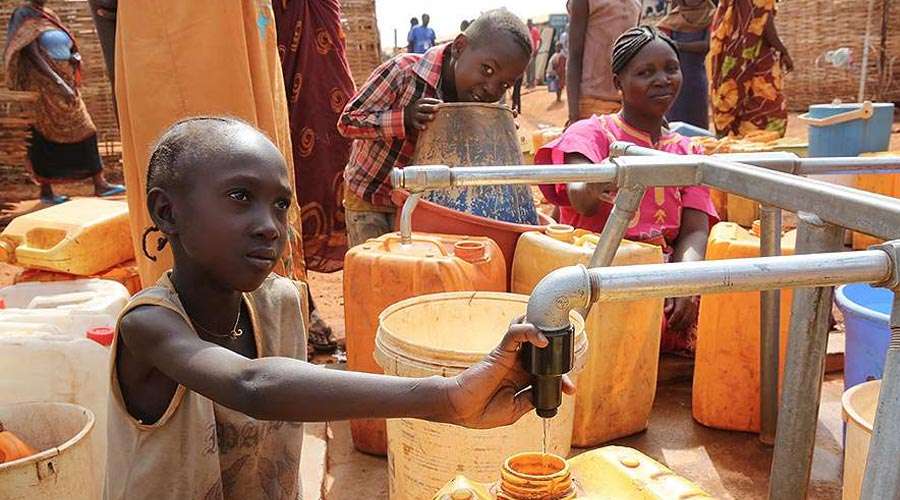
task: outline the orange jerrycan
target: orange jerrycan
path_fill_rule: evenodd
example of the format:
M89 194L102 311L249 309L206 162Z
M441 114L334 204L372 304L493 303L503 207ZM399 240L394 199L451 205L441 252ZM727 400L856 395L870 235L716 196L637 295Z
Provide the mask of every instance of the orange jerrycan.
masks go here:
M6 261L22 267L67 273L82 276L90 276L111 268L134 257L126 202L91 198L75 200L17 217L0 235L0 261Z
M383 374L381 367L374 361L375 341L379 314L387 307L402 300L425 294L456 291L506 291L507 279L506 264L500 249L490 238L420 233L413 233L410 244L402 243L399 233L391 233L369 241L349 250L345 257L343 284L347 356L349 370ZM385 421L381 419L352 420L351 427L354 446L365 453L385 455L387 451Z
M760 292L745 292L741 293L712 294L701 297L694 371L692 412L695 419L701 424L715 428L751 432L758 432L760 427L759 413L760 409ZM715 260L760 257L760 240L757 232L743 228L734 223L722 222L712 228L708 241L706 260ZM790 320L791 291L786 289L781 292L779 369L783 371ZM781 241L783 255L793 255L797 231L791 230L784 234Z
M895 198L900 198L900 174L856 174L854 178L853 184L855 188L865 191ZM864 250L873 245L880 244L883 240L861 233L853 232L852 237L852 245L855 250ZM889 157L900 156L900 153L871 153L860 155L866 157Z
M593 446L645 430L655 396L663 304L663 299L647 299L637 301L595 304L585 323L589 353L584 369L578 376L573 434L573 445L579 447ZM555 269L578 264L589 264L598 236L594 233L564 225L551 225L543 232L525 232L520 238L512 268L511 285L513 293L529 294L541 279ZM623 240L612 265L658 264L663 262L661 249L657 246Z

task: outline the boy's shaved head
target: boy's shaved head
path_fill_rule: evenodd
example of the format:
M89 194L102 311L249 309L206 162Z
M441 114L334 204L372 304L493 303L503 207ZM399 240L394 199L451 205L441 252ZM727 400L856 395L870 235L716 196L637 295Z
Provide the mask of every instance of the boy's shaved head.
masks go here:
M514 42L517 46L521 48L526 57L530 57L532 53L532 46L529 31L525 24L514 14L504 8L487 11L470 24L464 33L473 46L479 46L492 43L499 37L506 37Z
M236 118L200 116L186 119L177 122L164 132L153 149L149 162L147 176L147 192L157 187L170 191L184 184L184 173L200 160L209 161L226 150L243 136L258 136L259 140L271 143L261 132L248 123Z

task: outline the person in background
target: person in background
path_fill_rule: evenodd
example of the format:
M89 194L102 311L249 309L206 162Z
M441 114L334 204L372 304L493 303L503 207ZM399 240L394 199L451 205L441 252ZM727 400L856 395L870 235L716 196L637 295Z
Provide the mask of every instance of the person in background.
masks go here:
M610 145L615 141L625 141L673 154L702 154L700 148L692 145L689 139L664 128L665 114L677 96L682 80L676 44L651 26L630 29L616 41L612 57L612 69L615 87L623 93L623 109L617 114L597 116L572 123L560 138L539 149L535 157L535 164L573 164L600 163L608 158ZM624 234L626 239L659 245L669 263L704 260L709 228L719 220L706 186L682 187L650 187L642 199L639 210ZM571 183L539 186L547 200L560 207L560 222L595 232L601 232L611 212L616 194L616 184L598 183ZM694 349L699 303L699 296L666 299L661 351L691 356Z
M288 2L273 1L279 52L288 102L297 201L300 205L305 262L308 270L326 273L341 270L347 246L344 211L342 205L343 170L349 157L351 141L341 136L336 127L340 113L355 89L346 55L346 48L340 25L341 8L338 0L292 0ZM337 346L332 330L319 315L310 296L311 314L309 329L309 344L318 352L333 352Z
M532 19L527 19L526 24L528 28L532 45L532 56L526 71L526 80L527 88L533 88L539 82L536 82L536 59L542 46L542 40L540 31L533 23Z
M419 135L435 117L438 105L444 102L497 102L524 72L531 54L531 45L527 29L520 19L505 9L498 9L484 13L452 42L435 47L424 54L400 54L380 66L347 105L338 123L338 128L343 135L354 140L349 161L344 173L345 184L344 195L349 243L351 247L392 231L395 209L390 197L391 190L390 175L393 168L407 166L414 155ZM537 217L529 203L530 216Z
M412 44L412 53L423 54L428 50L435 45L435 32L429 27L430 17L428 14L422 14L422 24L413 28L410 33L410 40Z
M709 47L709 29L716 7L712 0L672 0L672 5L668 14L657 23L657 27L674 41L678 50L684 82L678 97L667 114L667 120L684 122L703 129L709 129L709 90L705 60Z
M558 42L556 47L556 51L548 62L547 76L548 86L548 91L556 93L556 101L560 103L562 93L566 83L566 57L562 43Z
M106 197L125 194L124 186L111 184L105 179L97 141L97 131L80 93L82 59L74 36L53 11L45 6L45 0L32 0L15 9L9 19L4 57L7 86L12 90L38 93L35 112L36 117L27 151L26 166L34 179L40 186L40 202L45 205L54 205L68 201L68 197L54 194L52 185L92 179L95 196Z
M418 25L420 21L415 17L410 18L410 28L408 32L407 39L407 52L411 53L414 52L413 32Z
M561 32L558 39L558 43L562 45L562 51L567 58L569 54L569 35L568 30Z
M569 0L567 6L570 19L569 34L569 52L567 73L568 85L567 97L569 112L568 123L572 123L595 114L599 115L617 112L621 107L621 98L613 83L610 60L611 49L617 37L630 28L637 25L641 12L641 2L637 0Z
M783 90L783 74L793 70L793 61L777 33L775 22L775 0L720 0L712 25L709 56L714 128L719 136L743 136L755 131L774 131L783 136L787 127L787 110Z

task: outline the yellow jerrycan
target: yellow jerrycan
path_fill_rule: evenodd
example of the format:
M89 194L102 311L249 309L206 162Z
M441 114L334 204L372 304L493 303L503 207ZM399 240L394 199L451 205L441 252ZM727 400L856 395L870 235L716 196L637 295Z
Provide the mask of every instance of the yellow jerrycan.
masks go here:
M126 202L91 198L74 200L18 217L0 234L0 261L10 262L22 267L67 273L82 276L91 276L134 258Z
M900 173L893 173L891 174L858 174L854 176L853 183L854 187L861 190L900 199ZM853 232L852 237L852 245L854 250L863 250L873 245L882 243L883 241L877 238L857 232ZM864 157L891 157L900 156L900 153L894 152L884 152L880 153L869 153L860 155Z
M760 292L755 292L704 295L700 307L695 358L692 403L693 418L702 424L714 428L758 433L760 426L759 412L760 404ZM732 222L722 222L715 225L709 233L706 260L749 258L760 256L760 241L757 229L747 230ZM787 343L792 295L790 290L782 290L781 295L779 370L783 370ZM797 231L792 230L784 233L781 243L783 255L793 255Z
M662 299L646 299L637 301L595 304L584 324L589 343L589 352L584 370L578 377L578 389L575 399L575 415L573 435L573 446L589 447L645 430L653 403L656 387L663 304ZM589 264L598 236L594 233L564 225L551 225L543 232L527 232L520 236L512 268L511 287L513 293L529 294L541 279L555 269L578 264ZM657 246L623 240L612 265L654 264L663 262L662 251Z

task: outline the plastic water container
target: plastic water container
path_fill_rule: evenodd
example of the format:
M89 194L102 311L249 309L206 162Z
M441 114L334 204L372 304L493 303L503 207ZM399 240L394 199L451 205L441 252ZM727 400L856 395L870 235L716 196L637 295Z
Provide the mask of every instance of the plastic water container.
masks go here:
M578 498L632 500L664 500L712 498L697 485L675 473L665 466L637 450L619 446L609 446L586 452L564 462L561 458L532 453L510 456L500 471L500 481L492 485L474 482L463 476L458 476L435 495L434 500L476 499L481 500L492 500L496 497L491 493L505 492L504 499L526 500L551 498L563 500ZM569 481L574 482L575 492L559 494L559 487Z
M134 258L128 215L127 202L90 198L75 200L17 217L9 225L0 235L0 260L16 264L22 267L56 271L85 276L92 275Z
M96 432L89 446L94 470L102 480L104 470L107 445L107 410L110 374L109 350L89 338L74 338L61 334L53 325L26 324L17 332L13 331L15 327L0 321L0 368L0 404L35 402L72 403L90 409L96 420ZM99 490L91 498L98 498ZM4 498L0 485L0 498Z
M842 416L846 426L843 468L843 485L842 500L859 500L870 445L881 384L881 380L875 380L857 385L844 392L842 399Z
M131 260L87 277L113 281L120 283L126 287L131 295L138 293L142 288L136 262ZM24 269L14 276L14 283L39 282L50 282L69 281L81 279L85 279L85 276L81 276L65 273L35 269Z
M715 137L715 134L710 131L685 122L677 121L670 122L668 127L670 131L686 137Z
M809 157L841 157L856 156L861 153L886 151L889 147L894 108L893 103L872 103L867 101L863 103L839 103L811 105L808 113L800 116L801 120L809 124Z
M655 397L663 305L663 299L645 299L633 301L595 304L585 321L585 332L589 341L589 352L575 399L573 446L590 447L639 432L646 428ZM598 234L564 225L552 225L544 232L529 232L521 236L514 259L511 292L530 294L541 279L554 270L578 264L589 265L598 238ZM616 266L663 263L662 251L658 246L624 240L620 243L612 265Z
M853 186L860 190L883 195L895 198L900 198L900 173L892 173L890 174L858 174L854 176ZM852 241L854 250L863 250L869 247L883 242L883 240L857 232L853 232ZM867 153L860 156L865 157L900 157L900 153L896 152L882 152L880 153Z
M479 361L498 345L512 320L525 313L528 296L491 292L452 292L412 298L389 307L380 316L375 355L385 374L408 377L453 376ZM388 419L388 459L390 496L392 500L417 500L431 497L452 477L459 473L482 483L495 479L506 458L513 454L541 449L543 420L532 411L513 425L492 429L474 429L413 419ZM547 421L549 426L547 448L549 453L566 457L570 451L574 405L570 397L564 396L558 415ZM581 318L574 312L571 317L576 330L575 351L577 372L587 348Z
M9 462L0 464L0 498L7 500L55 500L59 499L92 500L99 498L102 492L103 470L90 452L91 443L101 432L95 428L95 418L90 410L76 405L58 403L31 403L8 405L0 405L0 420L9 429L38 452L33 455Z
M844 360L844 384L845 390L862 383L882 377L885 359L891 335L889 321L894 294L889 289L873 287L866 284L851 284L838 287L835 294L835 301L844 316L846 342Z
M523 233L531 231L543 231L546 226L556 222L551 218L538 211L538 216L541 225L516 224L482 217L450 209L421 199L412 214L411 225L413 230L422 232L487 237L496 242L502 252L506 262L508 276L511 272L511 268L519 238ZM399 207L402 207L409 194L401 190L394 190L391 195L393 203L398 207L395 222L395 226L399 227L400 213Z
M499 248L491 239L414 232L410 243L404 245L398 233L391 233L368 241L349 250L345 257L344 272L344 305L348 366L349 370L373 373L383 373L373 358L379 316L385 308L401 300L429 293L472 290L505 292L507 284L506 263ZM386 455L387 449L385 420L381 419L351 420L351 429L354 445L358 450L375 455Z
M57 282L44 282L22 283L0 289L0 299L5 303L6 309L0 309L0 332L6 322L43 323L50 324L59 329L61 333L73 337L84 337L88 330L99 327L114 327L119 314L129 299L129 292L122 284L113 281L94 279Z
M700 303L692 396L692 415L699 423L713 428L749 432L759 432L760 382L760 292L741 292L704 295ZM760 253L760 237L755 233L744 229L733 223L724 222L715 225L709 233L706 260L715 260L758 257ZM792 295L790 290L781 290L780 317L780 340L779 373L783 370L788 338ZM797 232L793 230L783 234L781 242L783 255L793 255Z

